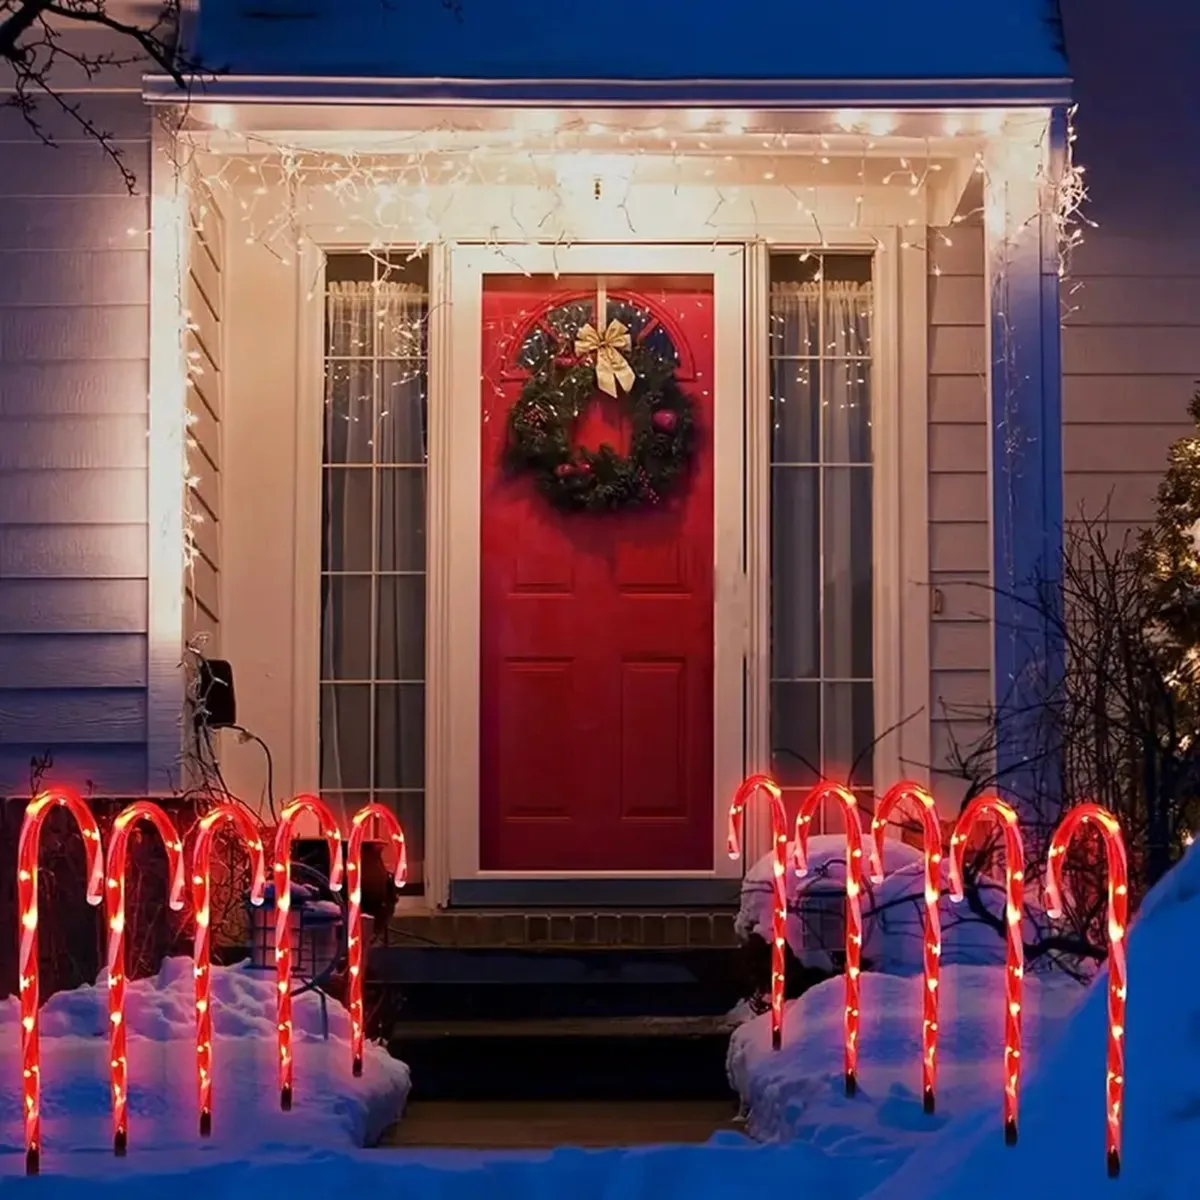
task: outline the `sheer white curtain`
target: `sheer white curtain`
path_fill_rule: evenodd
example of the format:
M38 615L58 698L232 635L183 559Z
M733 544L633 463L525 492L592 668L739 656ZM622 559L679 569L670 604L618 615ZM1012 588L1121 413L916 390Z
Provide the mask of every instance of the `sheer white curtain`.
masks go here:
M423 638L425 530L424 470L426 455L425 340L426 292L420 285L385 281L331 282L327 297L326 383L321 676L323 682L321 738L322 791L350 793L420 789L423 777Z
M780 680L813 682L792 688L792 722L810 727L786 734L795 751L831 772L844 772L871 736L872 618L871 438L870 377L872 290L869 282L774 282L770 292L774 415L773 675ZM869 780L869 769L855 780Z

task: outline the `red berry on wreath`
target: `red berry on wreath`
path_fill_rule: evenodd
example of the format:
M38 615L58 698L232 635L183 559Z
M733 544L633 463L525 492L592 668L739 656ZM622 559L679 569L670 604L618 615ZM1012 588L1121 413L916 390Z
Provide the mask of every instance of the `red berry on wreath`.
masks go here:
M590 462L584 461L580 461L575 467L575 472L582 476L588 477L591 476L593 468Z
M564 478L568 477L574 473L575 467L570 463L560 463L555 468L555 475L560 478Z
M678 419L677 415L674 411L667 409L660 409L653 414L652 421L654 428L661 432L668 433L673 432L676 427Z

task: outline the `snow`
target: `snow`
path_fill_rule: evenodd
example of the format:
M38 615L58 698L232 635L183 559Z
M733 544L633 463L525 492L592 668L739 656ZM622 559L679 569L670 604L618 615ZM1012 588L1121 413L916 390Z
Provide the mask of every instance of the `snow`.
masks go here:
M896 839L887 839L884 852L885 879L877 885L865 879L862 906L864 922L864 960L871 969L890 974L918 974L923 970L924 888L922 852ZM845 884L845 841L843 833L810 837L807 874L798 877L792 866L792 845L788 846L786 883L788 902L786 937L793 954L804 966L827 971L838 970L830 956L831 947L818 943L819 928L804 900L817 892L840 914ZM938 908L942 927L942 964L1003 964L1005 952L1004 938L944 895ZM743 938L755 933L768 941L771 923L773 860L769 853L754 864L744 877L736 929ZM984 905L996 916L1004 910L1003 892L998 887L981 890ZM1025 929L1027 942L1035 940L1035 918L1041 918L1040 908L1027 907ZM947 862L942 863L943 892L948 891Z
M783 80L927 80L1062 79L1068 72L1055 30L1053 0L909 0L858 0L853 4L772 0L751 16L733 20L724 0L661 0L603 19L596 9L566 5L562 0L457 0L405 0L397 5L368 0L202 0L196 49L207 66L240 74L387 77L433 80Z
M1022 1093L1019 1145L1010 1149L1003 1145L998 1101L949 1125L944 1136L914 1155L895 1176L871 1195L871 1200L904 1200L912 1195L947 1198L969 1192L974 1200L1008 1197L1035 1187L1040 1196L1152 1197L1156 1200L1192 1200L1196 1196L1200 1123L1200 961L1195 952L1195 933L1200 924L1200 855L1195 847L1146 899L1129 936L1124 1149L1122 1175L1114 1182L1105 1176L1104 1114L1107 972L1097 977L1085 1001L1040 1069L1029 1077Z
M157 976L129 984L126 1002L129 1075L130 1160L170 1167L183 1155L197 1163L243 1157L248 1153L344 1149L369 1144L402 1114L409 1087L409 1070L376 1044L366 1046L364 1077L352 1079L348 1013L335 1001L327 1001L329 1040L324 1040L320 998L311 991L294 998L295 1105L291 1114L278 1111L275 1065L275 992L272 974L239 966L213 969L214 1062L213 1137L202 1144L197 1137L192 959L167 958ZM44 1171L91 1171L99 1155L111 1157L111 1117L108 1085L107 992L103 984L54 995L41 1010ZM0 1176L23 1169L19 1001L13 996L0 1003Z
M811 988L786 1008L782 1050L771 1050L769 1016L764 1014L738 1027L731 1040L728 1062L731 1083L742 1099L750 1133L763 1140L798 1139L845 1159L867 1156L896 1166L917 1147L935 1141L953 1114L972 1110L1000 1095L1003 1052L1003 967L949 966L942 971L937 1116L927 1116L922 1112L921 1075L922 979L863 973L858 1096L848 1100L843 1093L843 1042L844 980L839 976ZM1026 1070L1035 1067L1085 993L1083 987L1060 975L1025 978L1023 1052Z

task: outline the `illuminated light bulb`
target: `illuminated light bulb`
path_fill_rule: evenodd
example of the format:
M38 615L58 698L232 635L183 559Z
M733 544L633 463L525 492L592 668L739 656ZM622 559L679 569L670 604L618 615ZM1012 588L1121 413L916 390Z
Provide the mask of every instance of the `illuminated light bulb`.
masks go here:
M860 899L862 862L861 855L863 832L855 797L849 790L836 784L826 783L814 788L804 796L798 809L795 830L794 862L798 876L806 873L809 825L824 800L834 800L842 810L846 835L845 972L846 1014L844 1028L845 1091L847 1096L855 1096L857 1089L857 1048L860 1014L860 985L862 926Z
M1091 802L1078 805L1068 811L1053 834L1047 866L1047 914L1054 918L1060 917L1064 909L1064 869L1066 850L1083 824L1095 825L1103 840L1108 871L1108 1028L1106 1082L1106 1165L1110 1177L1119 1176L1121 1165L1122 1122L1124 1078L1124 1029L1127 993L1127 964L1124 934L1128 921L1128 871L1126 847L1119 821L1111 812Z
M777 1050L781 1049L784 995L786 898L786 836L787 819L780 788L771 776L760 773L746 777L739 786L730 807L727 846L730 859L740 858L745 809L752 797L763 795L770 807L774 860L773 881L771 986L770 1003L772 1047Z
M1005 1059L1014 1061L1013 1072L1005 1088L1004 1107L1005 1144L1016 1145L1019 1096L1019 1065L1022 1031L1020 1013L1024 960L1020 915L1024 900L1022 881L1023 877L1024 847L1017 816L1013 808L998 797L983 795L972 800L958 818L951 841L950 874L952 899L961 901L964 896L963 873L966 842L976 823L989 816L999 821L1003 837L1005 856L1005 884L1007 911L1006 934Z
M91 811L77 794L61 788L52 788L40 794L26 807L18 841L18 910L23 931L19 947L19 1003L21 1015L21 1044L26 1175L35 1175L39 1173L41 1147L39 999L38 914L37 898L38 857L44 824L50 812L56 808L64 808L73 818L83 836L87 877L87 902L92 905L100 904L104 895L104 873L98 826Z
M304 815L312 814L318 822L320 835L327 842L330 859L329 887L340 891L343 869L341 835L336 819L325 803L313 795L296 796L283 810L276 833L273 876L276 914L275 949L276 957L279 1090L282 1111L291 1110L293 1090L291 972L290 922L291 848L295 826Z
M260 907L264 901L265 879L265 861L258 831L247 810L237 803L227 802L216 806L200 820L193 852L193 905L196 916L193 944L196 1026L196 1060L200 1135L205 1138L211 1133L212 1111L212 1048L210 915L211 905L211 866L216 834L221 824L230 823L250 852L252 870L251 903Z
M872 827L874 836L870 848L870 872L873 880L881 883L884 877L884 851L887 820L896 808L907 800L914 802L921 823L924 858L924 893L925 909L923 939L924 990L922 1040L923 1103L925 1112L933 1114L936 1103L936 1054L938 1023L938 988L940 967L941 935L938 907L940 892L941 833L934 799L928 791L915 782L905 781L893 786L878 803Z
M125 967L125 882L129 837L139 822L147 822L159 832L167 854L170 881L169 906L174 912L183 909L185 880L178 833L166 813L151 801L138 801L123 809L114 822L107 855L109 874L106 902L109 931L107 943L108 997L110 1028L110 1088L112 1104L114 1154L124 1156L128 1143L127 1097L128 1085L124 1012L127 979Z
M387 834L398 857L393 879L398 887L403 887L407 877L407 859L405 838L401 825L391 810L381 805L372 803L359 810L352 819L346 859L346 875L350 882L347 939L350 985L347 1005L351 1021L352 1074L362 1076L364 1055L363 962L361 895L362 848L368 829L377 821Z

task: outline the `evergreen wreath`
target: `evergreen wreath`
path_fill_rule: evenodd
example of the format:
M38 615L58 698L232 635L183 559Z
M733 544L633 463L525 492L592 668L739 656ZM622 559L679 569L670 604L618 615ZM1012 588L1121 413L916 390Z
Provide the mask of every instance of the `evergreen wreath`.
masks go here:
M620 401L632 424L629 454L622 456L607 442L594 451L573 444L574 426L598 390L596 365L587 358L565 364L551 350L536 368L509 413L506 464L511 472L531 474L539 491L558 509L568 512L616 512L658 505L688 468L695 451L697 432L693 402L675 380L675 363L636 343L623 355L635 376L631 391L621 390Z

